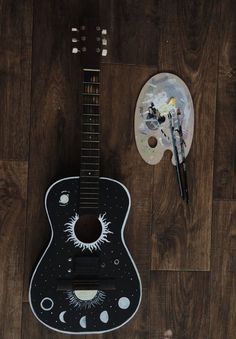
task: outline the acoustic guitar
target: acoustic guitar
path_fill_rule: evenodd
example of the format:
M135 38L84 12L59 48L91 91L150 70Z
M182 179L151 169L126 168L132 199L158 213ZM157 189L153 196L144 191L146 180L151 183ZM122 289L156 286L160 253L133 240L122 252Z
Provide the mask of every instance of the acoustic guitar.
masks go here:
M29 293L29 300L31 308L35 316L42 324L55 331L71 334L84 334L108 332L119 328L128 322L134 315L138 309L141 299L141 283L138 271L125 243L124 236L124 230L130 208L130 195L126 187L116 180L100 176L100 81L101 73L100 64L101 58L107 55L107 31L94 22L89 22L77 27L71 27L72 48L73 58L79 58L81 69L81 138L80 175L61 179L51 185L46 194L45 201L46 211L51 228L51 239L44 253L40 259L34 271L30 282Z

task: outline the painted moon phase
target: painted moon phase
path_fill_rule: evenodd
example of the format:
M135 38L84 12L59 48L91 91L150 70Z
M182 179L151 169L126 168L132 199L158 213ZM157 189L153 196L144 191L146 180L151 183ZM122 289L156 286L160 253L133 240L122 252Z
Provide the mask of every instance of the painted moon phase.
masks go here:
M106 311L102 311L100 314L100 318L101 322L106 323L108 322L109 318L108 312Z
M44 298L43 298L40 304L40 307L45 311L49 311L53 308L54 304L53 300L51 298L47 297L46 297Z
M75 290L74 293L78 299L79 298L80 300L84 300L84 301L88 300L92 300L96 295L98 291L96 290Z
M84 317L81 317L80 322L79 322L81 327L84 328L86 328L87 327L86 316L82 316Z
M118 306L122 309L127 309L130 305L130 300L126 297L121 297L118 302Z
M64 316L66 312L67 311L62 311L59 315L59 319L62 323L66 323L65 319L64 321Z

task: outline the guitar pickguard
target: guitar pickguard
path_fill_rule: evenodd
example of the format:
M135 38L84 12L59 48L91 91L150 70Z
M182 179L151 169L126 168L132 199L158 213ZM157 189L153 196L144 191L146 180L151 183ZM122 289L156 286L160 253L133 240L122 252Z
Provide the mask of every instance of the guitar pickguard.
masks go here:
M141 282L137 269L125 244L123 234L130 207L130 198L127 189L118 182L111 179L103 178L99 180L100 191L99 218L102 228L101 234L97 240L91 244L82 242L75 236L74 226L80 215L79 197L80 183L79 176L60 180L51 186L46 195L45 204L52 231L51 239L49 244L38 264L33 274L30 285L29 298L32 310L38 320L48 327L59 332L73 334L100 333L110 331L122 326L130 320L138 309L141 299ZM77 278L81 269L79 262L84 258L96 262L99 277L113 279L116 289L108 290L59 290L60 281L69 281Z

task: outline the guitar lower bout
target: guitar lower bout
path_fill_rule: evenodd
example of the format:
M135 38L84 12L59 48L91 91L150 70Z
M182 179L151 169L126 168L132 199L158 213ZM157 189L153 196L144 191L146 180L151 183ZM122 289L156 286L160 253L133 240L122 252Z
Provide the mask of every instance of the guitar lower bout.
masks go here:
M79 177L68 177L55 182L47 191L45 199L45 206L51 228L51 239L43 255L39 261L33 273L30 284L29 295L30 306L37 319L47 327L59 332L71 334L91 334L107 332L120 328L132 318L139 308L142 293L140 276L124 240L124 230L130 208L130 196L126 187L117 181L107 178L99 177L99 194L98 205L93 209L89 203L85 206L81 202L86 200L81 199L81 181Z

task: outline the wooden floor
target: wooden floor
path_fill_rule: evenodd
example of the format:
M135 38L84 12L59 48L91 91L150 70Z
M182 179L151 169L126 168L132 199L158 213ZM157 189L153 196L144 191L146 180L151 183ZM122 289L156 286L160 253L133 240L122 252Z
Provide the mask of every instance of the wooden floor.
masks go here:
M102 67L102 174L119 180L125 184L131 193L132 207L126 230L126 240L140 272L143 284L143 297L141 306L134 319L121 329L104 335L79 337L106 339L164 339L166 331L173 332L172 339L236 339L236 189L235 170L236 148L236 2L232 0L144 0L100 0L102 23L108 28L109 44L109 55ZM44 194L49 185L58 178L79 174L80 115L78 111L78 68L72 59L69 33L71 25L75 23L85 3L89 6L91 1L67 0L0 0L0 252L0 339L51 339L68 337L46 329L35 319L30 310L27 296L30 277L34 266L49 238L49 228L44 209ZM190 202L187 207L178 196L174 170L167 154L158 166L148 166L139 155L134 142L133 122L136 100L142 86L150 76L163 71L175 73L185 81L193 96L195 112L195 132L192 146L188 159Z

